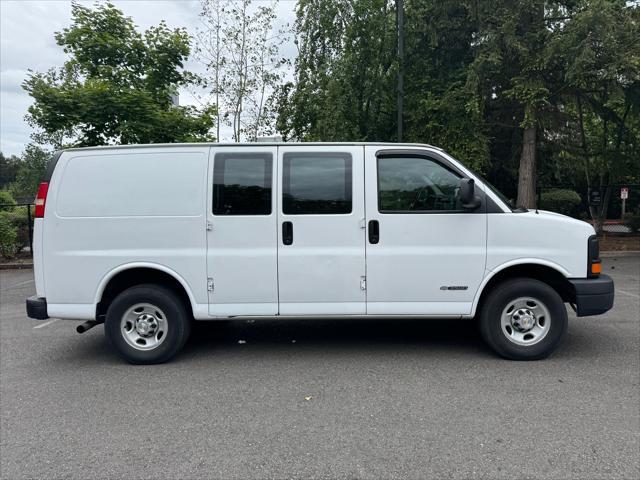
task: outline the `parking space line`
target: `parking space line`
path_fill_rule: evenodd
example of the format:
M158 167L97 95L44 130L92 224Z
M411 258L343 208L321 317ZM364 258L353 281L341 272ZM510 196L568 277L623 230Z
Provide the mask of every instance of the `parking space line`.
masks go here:
M622 293L629 296L636 298L640 298L640 295L635 294L633 293L627 292L623 290L618 289L616 292Z
M15 284L9 286L3 289L0 289L0 291L5 291L10 290L14 288L20 287L31 283L34 283L34 280L32 279L25 281Z
M44 327L52 324L58 321L58 319L53 319L46 322L33 327L35 329L43 328Z

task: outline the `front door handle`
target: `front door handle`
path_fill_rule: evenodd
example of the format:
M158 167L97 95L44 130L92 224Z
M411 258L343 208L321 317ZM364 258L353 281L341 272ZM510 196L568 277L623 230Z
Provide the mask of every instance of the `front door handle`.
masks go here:
M368 224L368 234L369 242L372 244L376 244L378 243L380 238L379 223L377 220L370 220Z
M291 221L285 221L282 225L282 236L283 244L286 245L291 245L293 242L293 225Z

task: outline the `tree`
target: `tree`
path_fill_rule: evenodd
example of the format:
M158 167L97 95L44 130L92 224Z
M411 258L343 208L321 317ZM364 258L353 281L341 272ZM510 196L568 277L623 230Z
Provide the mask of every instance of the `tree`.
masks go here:
M7 186L15 180L19 167L19 158L14 155L7 157L0 151L0 189L6 188Z
M475 91L468 81L469 67L474 58L473 44L475 37L474 11L468 3L457 0L425 1L406 2L406 46L407 54L405 82L405 95L406 117L405 121L406 139L415 142L426 142L441 146L468 165L482 171L487 169L489 161L489 141L481 112L475 100Z
M562 100L562 112L565 120L559 141L561 148L558 156L577 171L582 171L587 187L604 190L601 206L590 207L590 215L595 221L597 231L601 232L613 192L614 184L618 181L639 182L640 177L640 6L621 1L595 0L588 2L581 2L574 16L564 27L550 46L554 58L561 60L566 72Z
M295 65L295 83L286 84L279 92L278 127L285 137L309 140L396 141L397 126L395 95L398 69L396 19L396 2L388 0L359 0L351 2L340 0L302 0L298 2L295 30L299 52ZM406 3L405 38L405 139L409 141L438 144L471 165L482 168L488 160L488 142L482 128L480 112L469 99L474 97L467 85L467 69L473 58L471 47L474 29L470 9L463 3L451 0L442 2L417 0Z
M475 82L486 120L491 123L496 112L501 110L507 114L502 123L518 129L520 149L518 172L517 205L529 208L536 207L537 146L540 141L543 111L549 103L554 79L553 70L548 68L546 46L553 31L549 27L549 15L555 15L559 9L558 2L544 2L540 0L498 0L493 2L480 2L476 9L477 28L474 60L470 67L470 78Z
M442 147L465 163L482 171L488 179L526 208L536 206L537 180L583 192L590 186L605 188L603 207L592 211L593 218L604 219L614 181L640 181L639 59L639 4L622 0L496 0L481 2L473 0L407 0L405 25L404 138L410 141L431 143ZM279 89L277 126L286 138L305 140L328 140L396 141L396 59L395 0L299 0L294 33L299 52L295 62L295 79Z
M71 58L62 67L43 73L31 72L22 87L33 97L34 103L29 109L28 121L40 131L33 136L42 143L46 141L58 146L64 143L80 146L88 145L169 142L211 139L209 132L213 124L213 108L198 111L192 107L172 106L171 95L176 93L178 87L195 83L195 77L182 67L190 52L189 37L184 29L169 29L164 22L140 34L136 29L133 21L110 3L96 6L94 10L74 2L72 6L72 25L55 34L57 42Z
M349 140L387 140L395 137L395 81L397 69L395 46L395 6L390 0L359 0L352 2L337 0L301 0L297 3L295 31L298 54L295 64L295 83L286 84L278 93L278 129L285 138L332 141Z
M220 101L222 93L221 83L226 62L225 51L222 39L223 30L226 19L226 9L228 5L228 0L201 0L201 11L199 15L202 24L196 33L196 56L204 65L210 77L204 82L210 89L216 108L215 118L216 132L216 138L220 139L221 116Z
M24 152L22 153L15 181L10 185L10 190L14 197L22 202L32 202L37 192L39 184L43 181L47 166L48 160L51 156L51 152L45 150L40 146L31 143L26 146Z
M251 0L201 0L201 13L202 25L197 34L198 43L197 48L198 56L209 74L206 81L219 112L216 121L218 131L222 120L232 126L234 141L240 141L243 137L253 141L261 134L272 133L271 97L282 79L281 67L288 62L279 56L279 50L284 38L284 32L274 32L275 3L253 7Z

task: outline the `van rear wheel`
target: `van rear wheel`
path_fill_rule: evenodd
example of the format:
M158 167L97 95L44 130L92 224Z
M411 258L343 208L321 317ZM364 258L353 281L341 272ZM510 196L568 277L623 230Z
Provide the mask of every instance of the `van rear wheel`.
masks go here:
M150 364L166 362L176 355L186 342L189 336L191 323L184 304L174 292L159 285L146 284L132 287L119 294L108 307L105 323L105 335L118 354L130 363L137 364Z
M518 278L496 285L485 301L480 314L480 331L487 344L501 356L514 360L538 360L546 357L554 351L565 337L568 323L566 308L559 294L548 285L535 279Z

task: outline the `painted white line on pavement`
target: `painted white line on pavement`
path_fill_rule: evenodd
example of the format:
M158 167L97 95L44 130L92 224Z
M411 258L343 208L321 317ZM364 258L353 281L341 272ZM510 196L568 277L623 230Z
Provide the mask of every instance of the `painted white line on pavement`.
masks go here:
M5 291L22 286L32 283L34 283L34 280L32 279L26 281L11 285L5 288L0 290L1 291Z
M53 319L46 322L33 327L35 329L43 328L44 327L52 324L58 321L58 319Z
M635 298L640 298L640 295L639 295L632 293L628 292L619 289L615 291L621 293L622 293Z

